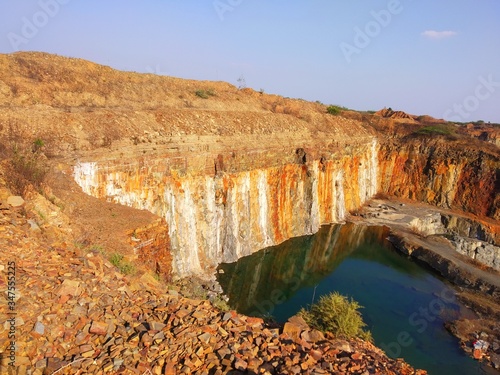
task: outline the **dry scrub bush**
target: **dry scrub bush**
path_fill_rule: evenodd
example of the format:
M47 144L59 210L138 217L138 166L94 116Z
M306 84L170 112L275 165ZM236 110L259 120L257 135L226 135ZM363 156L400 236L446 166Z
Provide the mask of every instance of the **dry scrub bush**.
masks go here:
M363 307L359 303L342 295L337 292L334 292L327 295L321 296L319 301L311 306L309 310L303 308L298 312L310 326L324 332L330 332L336 336L346 339L357 337L367 341L373 341L372 336L370 331L365 330L366 324L363 320L361 314L358 310Z
M43 182L48 171L48 166L46 157L41 151L44 142L38 139L34 141L32 149L28 149L14 148L12 156L7 164L7 172L8 178L7 182L11 190L17 194L23 194L28 186L32 185L35 189L40 190Z
M4 160L8 187L16 194L22 195L29 186L33 186L36 190L40 190L43 182L48 171L48 165L47 158L44 152L46 148L45 141L38 137L30 141L26 141L31 138L19 130L15 123L8 124L8 130L0 143L0 158Z

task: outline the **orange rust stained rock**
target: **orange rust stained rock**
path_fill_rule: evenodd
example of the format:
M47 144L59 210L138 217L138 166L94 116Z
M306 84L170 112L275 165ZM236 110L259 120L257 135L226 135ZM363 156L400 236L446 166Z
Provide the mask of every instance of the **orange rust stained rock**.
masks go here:
M278 243L283 241L283 237L279 226L280 218L280 203L279 199L274 199L269 202L271 203L272 219L271 221L273 234L276 242ZM273 183L272 196L279 197L280 195L278 191L279 184Z
M494 201L498 192L495 185L495 175L492 173L488 174L483 172L475 170L469 165L464 168L461 174L457 185L457 191L454 202L457 206L460 205L473 212L481 216L491 216L495 217L499 215L499 207L495 207ZM495 215L495 209L497 212Z
M358 155L344 155L338 160L322 161L311 158L306 164L289 163L280 166L237 173L224 173L213 180L205 176L180 175L173 169L170 176L159 176L156 172L164 163L162 159L123 162L111 170L97 168L95 180L89 185L95 187L92 194L140 208L146 208L166 218L171 227L170 234L178 237L190 232L189 243L180 238L173 238L177 252L181 257L185 253L192 257L188 262L181 261L181 265L199 264L199 269L207 262L219 262L213 256L227 256L227 260L234 261L236 256L246 255L265 246L279 243L291 237L314 233L321 224L342 220L345 211L357 208L367 196L360 197L359 188L360 162L365 169L371 154L370 148L361 148ZM264 192L260 192L262 182L266 187ZM185 251L185 246L191 247L189 251ZM185 242L179 247L179 241ZM214 217L220 218L215 223Z
M155 273L162 276L166 280L170 280L172 276L172 257L170 249L170 239L168 233L168 227L165 220L161 219L145 228L137 228L128 235L131 237L131 244L138 254L139 260Z
M500 200L498 192L498 171L500 167L498 157L475 148L458 147L441 143L437 140L432 140L420 145L418 140L404 145L387 145L379 150L379 184L381 192L400 197L418 200L443 207L460 209L483 217L488 216L498 220L500 216Z
M258 160L250 161L248 157L238 159L247 170L242 170L236 159L224 156L225 168L232 170L216 177L187 174L172 169L170 175L160 176L154 173L166 164L161 158L142 163L124 162L110 170L98 168L91 184L93 195L147 209L165 218L170 227L174 272L186 273L193 264L197 272L223 261L231 261L267 246L278 244L291 237L314 233L321 224L342 221L346 213L356 209L378 189L371 184L377 180L379 192L406 198L415 199L444 207L455 207L478 214L494 217L500 213L500 198L495 198L495 171L498 167L498 161L486 155L467 153L470 160L463 162L457 150L438 153L433 145L420 145L417 141L406 145L385 143L378 151L368 144L352 146L343 153L328 156L330 160L309 158L305 164L297 164L292 157L289 162L266 168L251 168ZM378 168L371 169L373 158L378 160ZM256 153L257 159L265 153ZM319 156L324 151L315 151Z

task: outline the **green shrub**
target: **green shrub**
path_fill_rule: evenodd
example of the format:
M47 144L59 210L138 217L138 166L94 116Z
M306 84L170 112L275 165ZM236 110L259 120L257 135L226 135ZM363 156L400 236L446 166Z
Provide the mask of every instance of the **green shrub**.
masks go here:
M346 108L334 105L329 105L327 108L327 113L331 114L332 115L337 115L341 113Z
M215 92L211 89L207 90L197 90L195 93L196 96L201 97L199 98L207 99L211 96L215 96Z
M121 273L125 275L127 275L135 273L136 269L134 265L128 262L122 262L118 268Z
M358 310L363 307L359 303L336 292L327 295L321 296L320 300L311 306L309 310L303 308L298 312L310 326L324 332L330 332L337 336L345 339L357 337L367 341L373 341L370 331L365 330L366 325L363 320L361 314Z
M114 253L109 256L109 261L116 267L117 267L120 272L126 275L130 274L135 273L135 266L129 262L125 260L122 254Z
M123 259L123 255L116 253L114 253L110 255L109 260L114 266L118 267L121 262Z
M421 135L451 135L455 133L455 128L454 130L453 125L442 124L438 124L436 125L432 125L426 126L414 132L414 134Z
M228 311L230 310L230 306L228 304L220 295L215 295L211 300L213 306L224 312Z
M32 149L33 153L35 153L41 150L44 145L44 141L42 139L38 138L33 141Z
M208 95L204 90L197 90L195 93L195 95L199 97L204 99L208 99L209 96Z

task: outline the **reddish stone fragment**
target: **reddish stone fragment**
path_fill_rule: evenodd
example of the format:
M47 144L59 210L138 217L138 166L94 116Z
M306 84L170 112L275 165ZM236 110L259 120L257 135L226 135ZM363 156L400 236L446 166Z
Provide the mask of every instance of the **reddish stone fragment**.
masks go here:
M106 335L108 327L109 326L105 323L96 321L93 321L89 331L91 333L99 335Z

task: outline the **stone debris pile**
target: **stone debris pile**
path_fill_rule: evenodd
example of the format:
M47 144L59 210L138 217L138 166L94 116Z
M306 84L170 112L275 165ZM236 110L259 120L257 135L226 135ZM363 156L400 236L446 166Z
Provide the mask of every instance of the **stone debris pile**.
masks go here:
M269 326L262 319L244 316L233 311L225 312L214 307L209 301L184 298L174 290L168 290L147 273L126 278L96 250L87 250L77 247L61 231L59 240L54 242L54 232L45 238L43 225L34 229L21 201L17 200L19 207L0 200L0 246L0 286L5 292L7 284L6 264L16 262L15 317L15 366L9 365L8 311L6 298L2 298L0 312L0 373L41 375L60 374L148 374L161 375L186 374L422 374L426 372L414 370L402 360L391 360L371 344L358 340L340 340L310 328L298 317L293 318L282 327Z
M498 331L489 335L485 332L477 332L473 333L473 340L468 341L461 340L461 344L464 350L469 353L472 353L473 358L480 360L484 360L488 362L492 367L496 369L500 369L500 341L498 338Z

